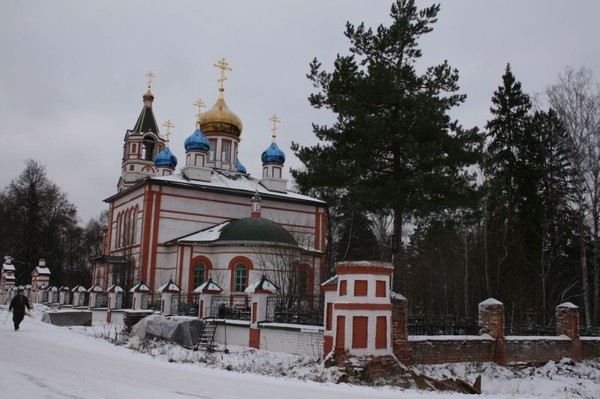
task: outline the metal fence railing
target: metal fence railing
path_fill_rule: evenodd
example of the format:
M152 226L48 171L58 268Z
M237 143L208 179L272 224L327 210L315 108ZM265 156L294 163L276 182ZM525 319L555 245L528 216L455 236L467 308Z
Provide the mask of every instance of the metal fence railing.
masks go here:
M141 309L147 310L151 310L160 311L161 309L161 295L159 294L153 294L149 293L147 294L143 294L141 300Z
M250 310L248 297L245 295L220 295L212 297L210 312L210 317L217 318L239 320L250 320L251 313Z
M100 308L104 308L108 307L108 294L104 293L98 293L96 297L96 302L95 307Z
M408 319L408 335L478 335L477 320L470 318L456 318L452 316L427 316L423 314L409 314Z
M272 295L267 298L267 311L266 320L271 322L308 325L323 325L323 314L324 300L322 296L301 296L279 295Z

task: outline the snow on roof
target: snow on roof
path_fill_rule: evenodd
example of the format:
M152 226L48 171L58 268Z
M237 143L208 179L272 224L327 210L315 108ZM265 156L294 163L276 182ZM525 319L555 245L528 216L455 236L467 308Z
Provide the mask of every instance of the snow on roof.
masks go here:
M209 291L218 291L222 292L223 290L222 288L215 283L209 278L206 282L202 284L193 291L195 293L201 293Z
M245 290L246 293L253 293L259 290L269 291L273 293L277 291L278 291L278 287L267 278L263 275L260 280L257 281L248 286Z
M116 284L112 284L107 290L107 292L117 293L121 293L124 292L123 288Z
M158 292L162 293L163 292L179 292L182 290L181 289L177 284L172 281L169 281L169 282L165 284L158 288Z
M144 181L155 182L157 183L162 182L169 184L217 190L224 190L235 191L243 193L253 194L257 192L264 197L274 197L291 200L315 203L326 205L323 201L291 191L283 192L272 191L261 185L259 179L252 178L248 175L237 172L215 169L212 170L211 177L211 181L190 180L184 177L181 172L177 172L169 176L162 176L152 177ZM115 196L105 199L108 201Z
M570 302L566 302L561 304L560 304L555 308L558 309L578 309L579 307Z
M391 291L390 294L390 298L392 299L403 300L407 300L407 298L401 294Z
M211 242L219 239L222 229L232 221L227 221L208 228L174 240L178 242Z
M72 289L72 292L86 292L87 290L86 288L80 285L77 286Z
M330 278L321 284L321 286L333 285L337 285L338 275L334 275L334 276Z
M104 289L100 286L97 284L94 285L88 289L88 293L89 292L99 293L104 292Z
M34 269L37 271L38 275L50 275L51 273L48 267L42 267L38 266Z
M131 288L130 291L131 292L150 292L150 288L144 283L138 283L138 284Z
M488 298L488 299L479 303L479 306L500 305L503 305L503 303L493 298Z
M15 276L13 275L6 275L5 274L4 279L9 280L15 280Z
M15 270L15 266L12 264L3 264L3 270L6 272L10 272L8 271L14 272Z

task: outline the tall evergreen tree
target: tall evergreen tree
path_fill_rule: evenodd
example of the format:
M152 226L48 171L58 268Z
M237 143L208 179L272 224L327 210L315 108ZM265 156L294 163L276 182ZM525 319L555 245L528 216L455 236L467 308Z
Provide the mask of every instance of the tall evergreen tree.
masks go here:
M432 31L440 8L438 4L418 11L413 0L398 0L391 7L392 24L388 27L381 25L374 31L361 24L357 27L347 22L345 34L351 43L350 55L336 57L333 73L324 71L316 58L311 64L310 79L318 91L310 96L310 103L317 108L326 108L337 114L337 121L331 126L314 126L314 133L323 142L309 148L293 143L293 150L304 165L303 169L292 170L293 175L301 189L307 190L313 187L325 187L336 190L366 211L393 210L393 259L395 267L395 286L397 290L404 263L402 227L412 216L462 204L473 189L473 178L465 169L478 161L481 138L476 130L464 130L447 115L450 110L464 101L465 96L458 93L458 71L450 67L447 62L428 68L422 75L417 72L415 64L422 55L417 43L421 36Z
M571 143L561 122L554 111L531 113L531 102L507 64L502 85L494 93L491 110L493 117L486 125L489 141L484 165L486 196L485 206L486 248L485 260L488 285L493 291L488 294L498 297L514 310L509 317L509 324L517 326L525 321L547 323L558 298L558 293L565 294L562 270L569 269L565 257L569 244L573 242L575 231L570 205L574 199L573 170L567 158L568 151Z
M528 143L527 128L529 124L531 104L529 96L522 91L520 82L516 80L508 64L502 79L503 83L494 93L490 110L493 117L486 125L488 142L484 165L486 196L485 206L486 242L485 270L488 289L492 291L487 293L492 296L509 295L502 289L507 287L503 283L511 273L518 273L518 264L522 262L519 248L522 243L518 222L525 203L525 192L529 189L527 181L527 147Z

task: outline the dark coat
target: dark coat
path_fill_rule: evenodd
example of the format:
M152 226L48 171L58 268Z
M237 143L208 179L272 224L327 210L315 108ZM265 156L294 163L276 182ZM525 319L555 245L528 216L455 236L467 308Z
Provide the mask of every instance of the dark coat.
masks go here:
M25 308L32 309L28 298L23 295L16 295L11 301L9 307L9 311L13 309L13 320L17 323L24 319L25 313Z

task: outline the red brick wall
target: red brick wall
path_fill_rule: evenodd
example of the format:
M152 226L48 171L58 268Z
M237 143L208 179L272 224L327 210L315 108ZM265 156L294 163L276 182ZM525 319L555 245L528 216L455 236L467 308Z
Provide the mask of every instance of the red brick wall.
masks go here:
M543 363L550 360L557 361L565 357L571 357L571 348L572 344L571 340L515 340L507 337L506 342L506 362L520 362L518 361L537 363Z
M260 329L254 328L249 328L249 346L253 348L259 349L260 347Z
M582 338L580 342L581 342L581 346L582 358L587 359L600 357L600 338L594 338L590 339L586 338Z
M458 339L452 340L436 340L410 341L408 343L411 361L415 364L434 364L460 362L488 362L493 361L494 353L495 341L491 340L462 340Z
M381 280L377 280L379 281L376 281L376 297L386 297L387 295L386 288L387 286L386 281Z

